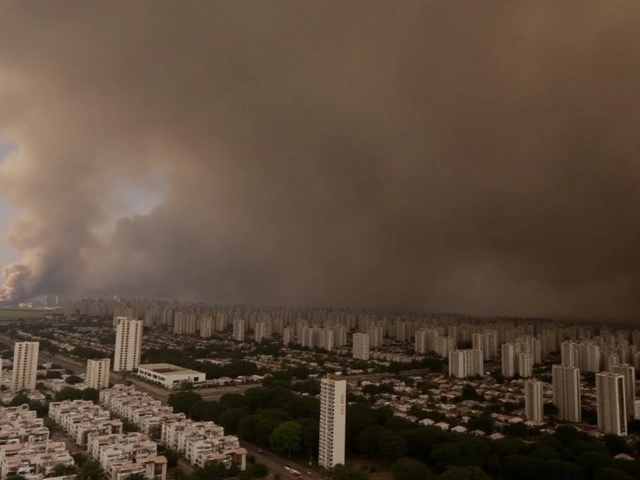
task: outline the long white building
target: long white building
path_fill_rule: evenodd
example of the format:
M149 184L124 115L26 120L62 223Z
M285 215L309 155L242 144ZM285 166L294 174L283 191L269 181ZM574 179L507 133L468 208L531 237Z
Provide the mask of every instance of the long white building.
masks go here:
M87 387L99 390L105 388L109 388L110 362L110 358L98 359L100 360L93 359L87 360L87 366L86 383Z
M624 375L608 372L597 373L596 375L597 414L599 430L605 433L623 436L627 435L627 418L625 398L625 379Z
M39 347L39 342L16 342L14 346L14 358L12 378L11 388L14 393L23 390L35 390L36 382Z
M542 422L544 418L543 409L544 405L543 400L543 382L532 380L525 382L525 415L528 420L532 420L538 422Z
M116 340L113 370L117 372L124 371L134 371L140 362L143 325L143 321L125 317L116 317Z
M321 382L321 391L320 395L321 405L319 433L319 448L318 461L319 465L328 468L333 468L336 464L345 464L346 420L346 409L347 403L346 398L347 386L347 382L338 378L324 378Z
M559 365L554 365L552 369L553 403L559 410L558 419L578 423L582 420L581 413L580 370L576 367L571 367Z

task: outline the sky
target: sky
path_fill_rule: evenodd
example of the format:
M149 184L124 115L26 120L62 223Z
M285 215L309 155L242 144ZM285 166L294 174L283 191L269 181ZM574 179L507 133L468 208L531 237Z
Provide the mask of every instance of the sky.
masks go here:
M5 241L0 241L0 265L5 265L20 260L20 252ZM5 232L9 229L9 219L16 214L16 209L11 206L1 195L0 198L0 231ZM3 143L0 139L0 162L2 162L6 155L15 148L15 147L7 143Z
M6 264L0 301L10 303L44 293L101 296L120 295L233 303L356 306L495 314L636 318L640 303L640 216L640 170L637 134L640 117L637 88L640 72L639 2L529 0L470 2L359 0L173 2L140 0L123 9L110 2L68 1L64 10L52 3L7 0L0 18L0 139L17 149L0 163L0 220L6 232L0 255Z

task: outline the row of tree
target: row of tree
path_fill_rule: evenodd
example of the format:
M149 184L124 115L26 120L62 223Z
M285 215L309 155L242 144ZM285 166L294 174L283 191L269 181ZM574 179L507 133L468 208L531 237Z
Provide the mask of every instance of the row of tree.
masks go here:
M626 442L618 437L606 435L604 443L570 426L560 426L554 435L542 435L535 443L509 437L499 440L447 432L435 427L420 426L394 415L392 408L372 406L369 401L358 401L347 405L346 445L348 452L386 461L392 468L396 478L413 478L406 472L411 471L422 478L437 475L445 480L486 479L495 478L525 480L538 480L542 477L582 480L600 480L605 473L609 480L629 480L640 477L640 460L615 460L612 455L629 452ZM284 455L306 460L314 456L318 448L319 400L313 396L296 394L303 384L305 389L317 391L317 383L314 379L298 382L270 378L262 387L251 388L244 394L226 394L218 401L205 402L196 392L180 392L172 395L168 401L176 411L181 411L195 419L214 421L224 427L226 432L237 435L247 441ZM476 427L488 431L493 430L493 420L488 413L475 419Z

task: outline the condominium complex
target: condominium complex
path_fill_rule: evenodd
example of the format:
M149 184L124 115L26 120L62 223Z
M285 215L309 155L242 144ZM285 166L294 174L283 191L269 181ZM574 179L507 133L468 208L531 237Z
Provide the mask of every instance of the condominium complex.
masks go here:
M368 360L370 355L370 338L368 334L360 333L354 333L352 337L353 341L353 350L352 354L354 359Z
M57 477L53 475L54 468L57 464L71 466L75 463L72 456L66 451L65 441L51 441L49 431L44 425L44 420L37 417L36 411L29 410L27 405L13 407L0 407L0 423L2 427L0 431L0 479L4 480L9 477L21 476L26 477L30 480L41 480L45 478L49 480L68 480L68 477Z
M338 378L322 378L320 398L321 402L318 464L326 468L333 468L336 464L345 464L346 409L347 402L346 400L347 382Z
M598 428L604 433L619 435L623 436L627 434L627 416L625 398L625 379L624 375L608 372L597 373L596 375L597 414Z
M555 364L552 368L553 404L558 408L559 412L558 419L577 423L581 422L581 401L580 378L580 370L576 367L569 367Z
M100 360L91 359L87 361L87 366L86 383L87 387L100 390L101 389L109 387L110 363L110 358L98 359Z
M543 400L543 382L532 380L524 383L525 405L525 415L527 419L538 422L542 422L544 418L543 407L544 407Z
M184 455L192 465L202 467L209 461L221 462L227 466L235 464L243 471L246 467L246 449L240 447L238 436L225 435L223 427L211 422L198 422L186 419L184 414L174 413L172 408L163 404L146 393L138 391L134 388L121 385L117 385L111 389L100 391L100 402L113 413L128 420L140 428L142 432L149 433L156 428L160 428L162 441L167 447L175 450Z
M518 353L518 373L520 377L525 378L531 377L533 374L533 355L530 353Z
M14 358L12 378L11 388L13 392L18 392L22 390L34 390L36 385L37 368L38 362L39 342L16 342L14 348Z
M117 372L124 371L133 371L140 363L143 321L125 317L116 317L116 340L113 370Z
M65 432L87 451L89 455L98 461L110 480L124 480L133 475L139 474L154 480L166 480L167 460L164 456L158 454L157 444L149 438L146 434L137 432L123 433L121 419L111 419L110 413L90 401L76 400L72 401L68 400L60 402L51 402L49 406L49 417L59 424Z

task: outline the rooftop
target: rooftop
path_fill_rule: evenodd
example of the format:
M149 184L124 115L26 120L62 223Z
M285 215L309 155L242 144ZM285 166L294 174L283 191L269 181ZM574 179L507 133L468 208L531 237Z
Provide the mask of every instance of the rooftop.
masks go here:
M155 363L153 364L142 364L138 365L138 369L144 369L159 374L174 374L178 373L183 374L204 374L200 372L182 367L166 363Z

